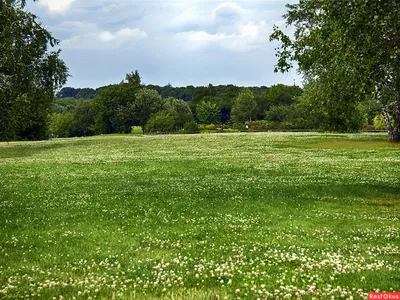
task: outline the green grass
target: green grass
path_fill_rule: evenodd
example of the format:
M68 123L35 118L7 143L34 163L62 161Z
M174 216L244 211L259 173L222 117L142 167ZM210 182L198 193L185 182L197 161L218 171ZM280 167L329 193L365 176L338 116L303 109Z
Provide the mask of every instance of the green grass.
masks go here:
M388 143L382 134L341 135L308 133L256 133L250 134L169 135L165 136L105 136L37 142L0 143L0 299L27 298L114 298L223 299L282 298L289 295L299 299L366 298L369 291L400 291L400 145Z

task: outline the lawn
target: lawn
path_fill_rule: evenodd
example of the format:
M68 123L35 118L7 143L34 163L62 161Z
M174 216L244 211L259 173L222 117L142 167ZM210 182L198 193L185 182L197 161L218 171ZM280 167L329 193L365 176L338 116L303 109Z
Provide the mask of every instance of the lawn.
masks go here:
M135 298L140 299L164 298L169 299L246 299L261 298L328 299L342 297L346 299L366 299L369 291L400 291L400 145L388 143L384 134L258 133L142 136L117 135L33 142L0 143L0 298L87 299Z

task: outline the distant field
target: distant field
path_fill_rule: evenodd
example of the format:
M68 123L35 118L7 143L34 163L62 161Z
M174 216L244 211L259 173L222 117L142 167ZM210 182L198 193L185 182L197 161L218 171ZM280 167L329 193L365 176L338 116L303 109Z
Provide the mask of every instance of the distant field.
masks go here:
M215 299L292 298L297 299L366 298L369 291L400 291L400 145L388 143L385 134L367 134L345 135L306 133L228 134L147 136L107 136L34 142L0 143L0 299L30 298L57 299L85 298L120 298Z

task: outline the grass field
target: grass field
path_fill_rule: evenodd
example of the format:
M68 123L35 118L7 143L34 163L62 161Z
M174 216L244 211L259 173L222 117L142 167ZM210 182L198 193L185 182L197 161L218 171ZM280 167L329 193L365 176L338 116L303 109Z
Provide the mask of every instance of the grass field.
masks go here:
M37 142L0 143L0 299L29 298L58 299L120 298L217 299L290 298L297 299L366 298L369 291L400 291L400 145L390 144L384 134L341 135L309 133L256 133L252 134L171 135L167 136L105 136Z

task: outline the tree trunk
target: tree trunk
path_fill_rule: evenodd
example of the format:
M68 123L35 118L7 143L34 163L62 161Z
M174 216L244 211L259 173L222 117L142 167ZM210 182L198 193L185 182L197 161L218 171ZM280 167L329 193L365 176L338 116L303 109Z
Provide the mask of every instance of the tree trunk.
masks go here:
M399 69L396 70L395 81L395 98L396 96L394 107L394 115L393 117L394 121L393 136L391 141L396 142L400 142L400 80Z
M394 124L391 141L396 142L400 142L400 97L396 102L394 112Z

